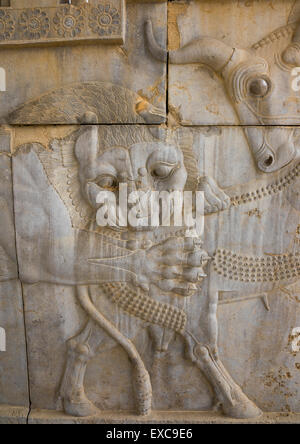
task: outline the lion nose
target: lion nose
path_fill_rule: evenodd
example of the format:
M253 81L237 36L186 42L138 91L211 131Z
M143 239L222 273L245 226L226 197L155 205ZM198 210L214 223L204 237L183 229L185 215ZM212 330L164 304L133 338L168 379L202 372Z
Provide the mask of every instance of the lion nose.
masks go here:
M149 190L149 184L148 180L146 176L142 177L140 176L138 177L132 178L128 178L127 180L128 188L128 192L129 190L136 191L145 191L145 192Z

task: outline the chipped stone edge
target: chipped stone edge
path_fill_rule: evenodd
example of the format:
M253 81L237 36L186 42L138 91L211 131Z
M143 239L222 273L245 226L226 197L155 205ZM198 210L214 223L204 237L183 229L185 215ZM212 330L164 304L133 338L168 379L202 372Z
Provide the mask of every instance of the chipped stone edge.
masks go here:
M28 417L29 413L29 407L14 406L6 405L0 405L0 425L3 424L3 425L8 424L26 424L27 422Z
M138 416L130 412L110 412L112 411L101 412L96 416L85 418L72 417L58 411L33 409L30 413L28 420L28 424L300 424L300 414L288 413L264 413L260 418L243 420L233 419L214 412L178 411L155 411L146 417ZM0 424L2 419L0 415Z

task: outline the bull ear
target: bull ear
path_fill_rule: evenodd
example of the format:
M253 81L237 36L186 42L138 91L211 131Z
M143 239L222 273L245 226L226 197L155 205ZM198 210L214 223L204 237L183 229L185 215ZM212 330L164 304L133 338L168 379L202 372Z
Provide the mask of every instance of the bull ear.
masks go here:
M299 43L295 42L292 42L284 51L282 55L282 58L286 64L293 66L300 66L300 41Z
M286 64L293 66L300 66L300 22L298 22L298 25L293 36L293 38L291 44L284 50L282 54L282 58Z
M300 0L296 0L291 10L288 20L288 24L294 23L299 21L300 19Z
M98 156L99 142L99 135L97 126L88 126L78 138L75 145L75 155L80 164L87 164L94 160Z
M300 0L297 0L294 5L289 16L288 20L288 24L298 23L298 24L294 33L291 44L283 51L282 57L285 63L292 66L300 66Z

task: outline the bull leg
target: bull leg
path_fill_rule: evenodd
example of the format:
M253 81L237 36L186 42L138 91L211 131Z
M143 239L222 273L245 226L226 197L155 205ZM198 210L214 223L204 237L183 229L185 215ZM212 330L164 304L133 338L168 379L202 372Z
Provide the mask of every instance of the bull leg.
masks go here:
M240 387L236 384L223 365L219 358L214 355L208 346L197 344L194 349L192 357L192 361L198 366L208 379L212 386L217 400L222 407L224 414L231 417L239 419L255 418L262 414L261 410L245 395Z
M174 338L176 333L173 331L157 325L151 325L148 330L150 337L152 341L154 353L153 354L152 364L150 372L151 379L156 388L157 392L163 393L166 389L166 383L162 380L161 371L161 367L162 361L166 355L169 348L171 342ZM155 402L155 397L153 401ZM154 407L155 409L155 403Z
M218 298L218 292L210 289L210 307L208 315L208 323L210 342L213 346L204 344L197 340L195 335L189 332L184 333L188 346L188 356L200 369L204 373L211 385L215 393L216 398L218 402L222 407L224 413L228 416L239 419L254 418L262 414L261 410L244 394L242 390L234 381L225 368L218 356L217 344L218 336L217 310Z

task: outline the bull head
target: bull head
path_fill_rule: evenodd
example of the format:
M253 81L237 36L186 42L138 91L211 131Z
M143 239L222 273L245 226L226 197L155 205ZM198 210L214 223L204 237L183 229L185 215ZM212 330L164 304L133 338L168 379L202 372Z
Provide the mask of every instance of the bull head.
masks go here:
M295 159L298 154L294 143L294 130L290 128L280 128L281 125L299 124L300 116L290 108L290 104L295 105L299 99L291 87L291 72L293 65L300 66L300 26L295 33L293 42L280 55L281 64L270 63L266 58L259 56L254 49L247 50L234 48L218 40L211 38L203 38L196 40L177 50L169 52L169 61L173 64L185 64L200 63L210 67L223 78L229 96L233 104L241 124L247 126L244 130L250 147L258 167L262 172L273 172L280 169ZM150 51L155 58L162 61L167 60L168 52L160 48L155 40L151 21L147 21L146 26L146 33ZM289 103L289 108L285 106Z

